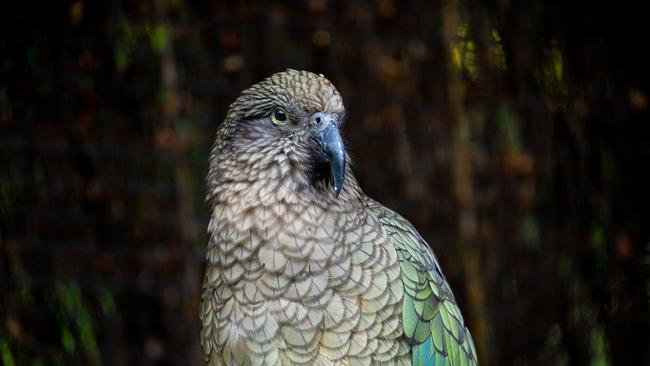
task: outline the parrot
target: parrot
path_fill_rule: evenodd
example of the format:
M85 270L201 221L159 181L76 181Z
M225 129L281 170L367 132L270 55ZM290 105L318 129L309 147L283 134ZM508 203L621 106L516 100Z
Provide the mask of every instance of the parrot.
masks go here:
M206 198L210 212L206 261L200 304L200 341L206 363L210 365L423 365L444 366L477 365L477 355L473 341L451 289L431 248L408 220L365 195L352 171L352 161L340 132L347 116L341 94L323 74L288 69L272 75L243 91L227 110L225 119L219 126L209 155Z

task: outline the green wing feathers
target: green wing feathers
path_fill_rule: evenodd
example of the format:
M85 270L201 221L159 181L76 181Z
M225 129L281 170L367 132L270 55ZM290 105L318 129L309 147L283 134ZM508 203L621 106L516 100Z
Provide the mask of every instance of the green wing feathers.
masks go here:
M404 334L411 346L413 365L455 366L476 365L477 360L475 347L452 292L431 249L409 222L396 213L372 201L369 206L377 215L384 228L390 236L399 256L404 293L403 310L402 315Z

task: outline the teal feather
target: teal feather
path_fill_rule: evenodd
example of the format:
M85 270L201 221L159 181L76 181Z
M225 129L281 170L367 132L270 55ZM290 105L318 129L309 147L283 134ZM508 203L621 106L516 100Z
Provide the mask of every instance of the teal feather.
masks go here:
M430 336L426 341L420 344L412 346L412 366L446 366L446 357L437 352L433 346L432 348L432 340Z

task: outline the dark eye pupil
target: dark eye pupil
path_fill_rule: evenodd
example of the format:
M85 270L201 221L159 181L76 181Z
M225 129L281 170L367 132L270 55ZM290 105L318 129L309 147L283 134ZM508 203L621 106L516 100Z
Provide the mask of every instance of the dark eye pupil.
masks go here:
M286 120L286 116L285 112L279 109L276 109L274 112L274 116L276 120L280 121L284 121Z

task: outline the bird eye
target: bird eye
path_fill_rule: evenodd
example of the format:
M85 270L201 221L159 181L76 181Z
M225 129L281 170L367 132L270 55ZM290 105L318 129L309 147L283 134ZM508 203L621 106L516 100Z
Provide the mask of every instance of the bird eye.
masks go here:
M275 108L272 113L272 117L273 123L277 125L284 124L287 120L287 116L285 112L285 111L280 108Z

